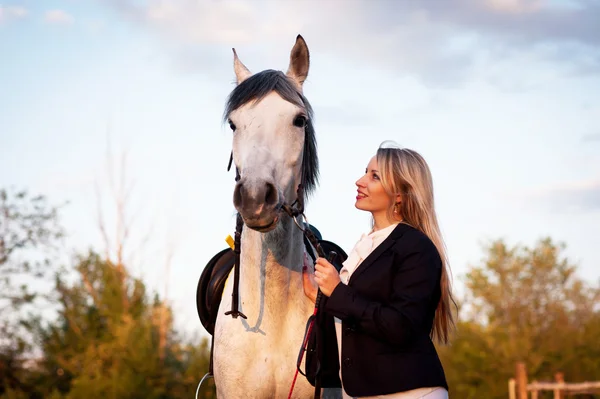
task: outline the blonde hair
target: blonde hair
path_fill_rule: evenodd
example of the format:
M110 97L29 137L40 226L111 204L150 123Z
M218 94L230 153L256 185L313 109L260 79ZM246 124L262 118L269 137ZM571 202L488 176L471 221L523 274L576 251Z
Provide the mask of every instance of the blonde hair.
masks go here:
M440 282L441 296L436 309L433 326L432 337L440 343L447 344L451 330L455 327L454 317L450 307L451 303L456 304L452 295L451 284L449 276L450 271L445 244L439 227L434 204L433 179L429 168L423 157L414 150L398 147L394 142L383 142L377 151L376 157L382 185L384 189L394 200L388 211L389 220L401 220L424 233L433 242L439 253L442 263L441 281ZM395 198L400 193L401 201L397 204Z

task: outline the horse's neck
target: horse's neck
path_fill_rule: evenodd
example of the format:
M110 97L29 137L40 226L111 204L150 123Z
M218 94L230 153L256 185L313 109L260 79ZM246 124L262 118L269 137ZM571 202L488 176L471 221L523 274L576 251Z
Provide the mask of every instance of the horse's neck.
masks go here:
M244 227L241 240L241 253L240 298L242 312L247 315L249 324L259 323L264 315L290 311L290 307L305 307L306 299L303 292L302 281L303 254L304 248L302 233L289 217L284 217L276 229L268 233L260 233Z

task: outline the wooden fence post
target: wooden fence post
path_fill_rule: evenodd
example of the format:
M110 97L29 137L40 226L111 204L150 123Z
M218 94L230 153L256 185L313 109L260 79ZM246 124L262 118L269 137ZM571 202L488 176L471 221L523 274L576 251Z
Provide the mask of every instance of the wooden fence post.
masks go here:
M508 383L508 387L509 399L516 399L516 382L514 378L510 378Z
M540 392L536 389L535 389L531 391L531 399L538 399L538 394ZM533 379L532 384L534 384L538 381L534 380Z
M557 372L555 375L555 381L558 383L564 383L564 373L560 372ZM554 399L562 399L565 397L564 396L561 389L558 388L554 390Z
M517 394L517 399L528 399L527 390L527 373L525 363L519 361L516 365L516 372Z

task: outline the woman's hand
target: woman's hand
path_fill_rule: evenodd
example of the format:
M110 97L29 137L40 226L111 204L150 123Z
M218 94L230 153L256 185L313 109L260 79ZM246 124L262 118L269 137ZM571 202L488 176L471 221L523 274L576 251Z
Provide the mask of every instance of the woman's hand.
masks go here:
M306 252L304 252L303 277L303 286L305 295L310 299L312 303L315 303L318 289L318 285L315 281L314 275L312 270L313 268L308 256Z
M337 269L329 262L324 258L319 257L316 261L315 268L315 275L314 279L325 296L329 297L333 291L341 281Z

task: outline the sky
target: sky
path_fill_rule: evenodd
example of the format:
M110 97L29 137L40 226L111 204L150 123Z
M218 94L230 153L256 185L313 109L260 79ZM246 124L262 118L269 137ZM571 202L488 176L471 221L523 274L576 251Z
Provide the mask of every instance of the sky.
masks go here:
M113 203L114 193L127 192L125 217L130 229L124 252L131 271L172 303L177 324L186 331L204 333L196 312L195 295L197 280L209 259L226 246L224 239L236 229L233 204L234 172L226 170L231 148L231 131L221 122L226 98L234 86L232 47L252 73L266 69L286 70L296 34L302 34L311 52L311 66L303 91L314 108L321 178L319 187L305 208L308 219L324 236L349 252L359 236L369 230L369 215L354 208L355 184L380 143L389 139L423 154L434 176L436 207L448 250L457 294L463 292L464 273L484 259L483 245L496 239L531 247L544 236L567 245L564 254L578 266L579 275L592 284L600 282L600 34L600 2L596 0L428 0L418 2L374 0L237 0L95 0L17 1L0 2L0 185L46 195L51 203L62 204L62 222L68 232L64 244L69 254L93 248L114 254L118 216ZM98 222L100 212L107 238L102 235Z

